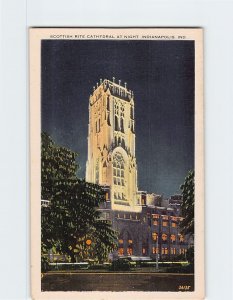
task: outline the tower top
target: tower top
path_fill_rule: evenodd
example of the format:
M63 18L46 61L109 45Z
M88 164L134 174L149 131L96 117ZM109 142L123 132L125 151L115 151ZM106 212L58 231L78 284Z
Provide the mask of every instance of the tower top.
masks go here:
M112 79L113 80L106 79L102 80L102 77L93 89L93 91L92 95L99 89L102 87L104 90L105 91L109 90L112 95L120 98L126 101L129 101L134 98L134 95L132 91L127 88L127 83L125 82L123 87L121 84L121 80L119 79L117 84L114 76Z

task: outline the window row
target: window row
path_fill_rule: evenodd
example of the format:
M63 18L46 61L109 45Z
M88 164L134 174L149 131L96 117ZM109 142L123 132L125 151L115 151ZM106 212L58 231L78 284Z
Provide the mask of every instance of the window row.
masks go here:
M162 224L163 227L165 227L169 226L169 222L167 221L163 221ZM159 224L159 221L157 220L153 220L153 223L152 224L156 226L160 225ZM174 229L175 228L177 227L177 223L173 222L172 221L171 225Z
M171 247L170 250L170 254L174 255L177 254L185 254L187 251L187 249L183 248L178 249ZM152 253L154 254L156 254L160 253L160 249L157 247L152 247ZM161 250L161 254L169 254L169 249L167 248L162 247Z
M153 241L157 241L158 233L154 232L152 232L152 239ZM167 241L168 237L168 235L164 233L163 233L161 237L162 241ZM175 242L176 240L176 236L175 234L171 234L170 236L170 240L171 242ZM182 235L178 235L178 239L180 242L184 242L184 236Z
M114 199L119 200L126 200L126 197L124 193L120 193L114 192Z

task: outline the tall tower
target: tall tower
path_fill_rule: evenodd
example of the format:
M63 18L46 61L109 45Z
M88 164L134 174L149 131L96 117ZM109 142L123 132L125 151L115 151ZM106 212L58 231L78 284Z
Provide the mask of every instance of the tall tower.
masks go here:
M122 87L120 79L117 85L114 76L112 81L106 79L102 80L95 86L89 100L89 114L88 137L88 158L86 166L86 180L92 183L96 183L103 186L108 186L110 190L111 209L124 211L141 212L141 206L137 205L137 167L135 153L135 131L134 108L134 97L133 92L127 89L126 83Z

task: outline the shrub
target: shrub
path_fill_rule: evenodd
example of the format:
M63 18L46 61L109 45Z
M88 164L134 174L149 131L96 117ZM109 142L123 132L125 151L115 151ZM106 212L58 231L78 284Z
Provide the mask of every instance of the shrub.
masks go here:
M113 271L126 271L130 270L130 262L126 259L119 259L117 260L112 262L111 267L110 265L110 270Z

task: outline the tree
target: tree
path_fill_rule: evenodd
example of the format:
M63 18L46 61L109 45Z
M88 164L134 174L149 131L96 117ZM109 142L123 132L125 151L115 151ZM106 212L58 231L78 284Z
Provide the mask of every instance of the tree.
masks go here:
M42 199L50 200L50 205L47 207L42 207L42 254L52 248L60 253L66 254L70 256L72 261L76 259L81 260L88 258L94 258L99 261L103 261L111 251L115 249L116 234L112 229L110 224L105 220L101 220L101 214L97 207L104 201L104 193L100 186L86 182L77 178L76 173L78 167L76 161L77 154L68 149L56 145L46 133L42 133L41 162L41 189Z
M194 235L194 196L195 187L194 180L194 171L189 171L187 175L183 184L182 184L180 188L182 192L183 201L181 206L182 214L184 218L180 225L181 229L184 234Z

